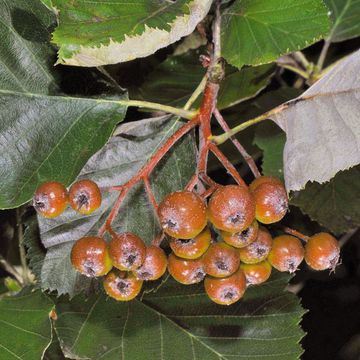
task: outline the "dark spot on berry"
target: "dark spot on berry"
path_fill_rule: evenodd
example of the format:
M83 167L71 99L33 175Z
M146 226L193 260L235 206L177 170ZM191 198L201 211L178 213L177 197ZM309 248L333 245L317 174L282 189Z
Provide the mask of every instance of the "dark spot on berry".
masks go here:
M95 274L94 265L95 265L93 261L89 260L88 260L84 262L83 267L84 265L85 274L90 277L95 276L96 272Z
M256 250L257 255L260 257L264 255L265 255L265 254L267 250L263 247L258 247Z
M45 203L41 201L36 201L35 199L34 204L35 209L42 210L45 208Z
M250 232L249 228L246 229L242 231L241 232L239 235L240 238L243 239L248 237L249 236L249 232Z
M165 228L169 228L174 229L178 227L178 226L177 222L175 222L170 219L168 219L164 224L163 228L164 227Z
M88 207L89 205L89 194L86 192L81 192L76 198L76 203L79 209L83 208L84 207Z
M119 281L117 285L117 289L122 293L126 293L127 289L128 289L129 285L126 281Z
M202 270L197 271L194 275L194 280L196 280L201 281L205 276L205 272Z
M228 217L228 222L230 222L230 223L235 225L239 223L242 223L243 222L243 218L244 218L242 214L238 213L233 215L232 215Z
M218 260L220 261L216 261L216 264L215 262L217 268L220 270L224 271L228 271L228 267L226 263L224 262L226 261Z
M235 295L233 291L231 290L227 290L227 291L223 296L223 298L227 300L231 300L233 299Z
M137 273L139 279L146 280L152 277L152 273L151 273L148 271L145 270Z
M136 260L137 259L137 255L131 254L129 255L128 256L126 260L126 263L130 266L132 266Z

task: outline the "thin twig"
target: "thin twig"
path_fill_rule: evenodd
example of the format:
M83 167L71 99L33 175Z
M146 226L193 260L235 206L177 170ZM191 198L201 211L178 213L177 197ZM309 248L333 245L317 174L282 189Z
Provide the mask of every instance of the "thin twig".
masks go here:
M5 259L1 256L0 257L0 265L2 268L16 279L18 283L22 285L24 283L23 278L20 273L16 270L16 268Z
M20 207L16 209L16 214L17 230L18 242L20 259L23 275L22 273L23 280L23 284L26 285L30 283L27 264L26 253L23 240L24 240L23 233L21 214L22 208Z
M148 176L144 176L143 179L143 180L145 187L146 192L150 202L152 205L157 215L158 209L158 205L153 192Z
M241 177L234 166L233 165L226 157L216 145L210 142L209 147L210 151L218 158L228 172L234 179L238 184L247 187L247 185Z
M317 66L319 73L322 69L329 49L329 48L331 44L330 37L326 39L325 39L320 55L318 59Z
M189 191L193 191L194 187L197 185L199 179L198 174L194 174L191 178L187 185L186 184L185 190Z
M308 241L310 237L306 235L305 235L300 232L289 227L280 225L279 227L286 233L296 237L305 242L307 242Z
M152 242L152 245L156 246L160 246L162 242L165 237L165 235L163 231L161 231L154 239Z
M253 158L252 157L241 144L237 139L232 136L230 138L234 145L242 156L248 165L253 174L256 178L261 176L261 174ZM214 112L215 117L222 128L225 132L231 131L225 120L218 109L216 108Z
M207 73L202 79L201 81L190 97L186 103L183 108L185 110L189 110L194 103L204 90L206 85L207 79Z

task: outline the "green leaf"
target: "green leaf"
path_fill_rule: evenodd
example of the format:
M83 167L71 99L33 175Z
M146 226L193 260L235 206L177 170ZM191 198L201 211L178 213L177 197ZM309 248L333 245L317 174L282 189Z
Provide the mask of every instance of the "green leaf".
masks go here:
M116 132L117 136L111 139L105 147L91 158L85 166L80 177L93 179L102 187L121 185L131 178L148 160L159 146L182 124L177 117L162 117L142 120L120 126ZM87 290L93 285L89 280L75 271L72 267L70 261L70 252L74 241L88 234L96 234L99 228L103 224L119 193L113 191L103 194L102 207L89 216L81 216L69 208L59 218L47 220L43 218L39 218L40 231L42 242L47 251L41 275L42 289L56 290L60 294L68 293L72 296L77 293ZM158 166L152 175L151 180L156 198L160 200L171 191L183 189L192 175L195 171L195 157L194 138L189 135L172 148L172 149ZM143 238L149 244L159 231L157 220L143 188L143 184L139 184L129 194L125 200L118 216L113 223L113 229L118 232L131 231Z
M241 0L234 3L224 11L222 31L223 57L231 64L240 68L245 64L250 65L257 65L271 62L282 55L308 46L324 37L328 32L330 23L327 14L328 10L321 0Z
M131 98L135 98L150 101L158 102L178 107L183 106L196 88L205 74L205 70L200 66L199 57L203 52L201 48L197 50L190 51L185 54L170 56L152 72L141 86L130 90ZM264 66L245 68L240 71L230 66L226 66L226 74L225 79L221 82L217 104L220 110L226 108L230 107L255 96L268 85L274 73L275 67L272 65L264 65ZM198 100L194 105L200 105Z
M57 180L67 185L75 178L89 157L104 145L116 125L125 115L126 107L117 103L116 98L112 100L68 97L61 95L55 79L57 74L50 62L54 51L49 44L49 28L54 25L54 16L36 0L22 1L13 1L8 0L0 2L0 31L3 39L0 44L0 166L0 208L9 208L16 207L28 201L40 183L47 180Z
M120 303L101 295L89 298L77 297L71 301L61 298L57 304L58 319L55 325L65 355L82 359L130 359L134 360L153 359L173 360L178 359L250 359L258 360L265 358L280 360L297 359L302 352L299 342L304 333L298 325L304 312L299 303L298 297L283 290L290 276L277 273L266 283L258 287L249 288L243 300L231 306L220 306L211 302L206 295L202 285L182 286L169 279L157 292L144 295L142 301L138 299L127 303Z
M274 176L279 178L283 180L283 152L286 139L285 133L280 130L278 126L270 122L265 123L261 124L257 127L255 135L254 142L257 146L263 150L262 170L262 174L266 176Z
M37 360L41 359L46 347L51 343L51 326L49 317L49 313L54 305L49 298L39 291L32 291L29 287L17 295L12 297L2 297L0 301L0 358L9 360L16 359Z
M333 22L330 33L329 37L330 41L334 42L338 42L350 39L355 37L360 36L360 23L359 19L360 13L360 2L357 0L324 0L326 5L328 6L331 11L331 18Z
M87 2L76 0L70 2L66 0L52 0L52 5L58 13L59 25L53 35L53 40L59 48L58 62L69 65L88 66L96 66L123 62L150 55L159 49L168 45L193 32L196 26L206 15L211 5L212 0L193 0L163 1L129 0L125 3L102 0Z
M40 287L41 281L41 271L45 257L46 253L45 249L41 243L40 236L37 219L33 216L25 222L24 240L24 244L26 248L26 255L28 260L28 264L31 270L35 277L36 281L36 287Z
M360 198L360 167L358 166L347 171L339 172L335 177L325 184L309 183L306 185L305 189L294 194L291 201L292 204L299 207L305 213L322 225L329 229L336 234L340 234L360 226L360 208L359 204Z
M46 350L42 359L43 360L64 360L66 359L61 349L59 340L57 335L54 329L52 329L52 341L48 348Z

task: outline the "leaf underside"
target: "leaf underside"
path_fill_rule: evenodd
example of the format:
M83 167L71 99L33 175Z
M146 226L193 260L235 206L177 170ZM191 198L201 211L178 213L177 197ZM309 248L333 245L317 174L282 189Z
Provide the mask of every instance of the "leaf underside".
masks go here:
M297 99L291 101L281 106L270 116L286 133L286 142L284 152L284 171L285 183L288 191L302 189L308 181L325 182L331 179L338 171L345 170L360 163L360 123L357 118L360 111L360 52L359 50L338 64Z

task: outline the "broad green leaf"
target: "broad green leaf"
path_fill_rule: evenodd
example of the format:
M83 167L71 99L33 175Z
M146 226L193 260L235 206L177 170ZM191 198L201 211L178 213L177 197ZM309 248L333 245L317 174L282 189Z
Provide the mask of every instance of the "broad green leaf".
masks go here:
M128 123L120 126L116 132L117 136L111 139L105 147L93 156L84 167L80 177L93 179L102 187L121 185L131 178L148 160L159 146L179 127L181 123L178 118L165 116ZM70 252L74 241L88 234L96 234L98 229L104 222L118 195L117 191L103 194L102 207L88 217L79 215L69 208L59 218L47 220L39 217L41 240L47 251L41 275L42 289L57 290L59 295L65 293L72 295L88 289L93 285L89 280L75 271L72 267L70 261ZM171 191L183 189L195 170L195 149L192 135L189 135L174 147L156 169L151 178L155 195L158 201ZM143 184L139 184L131 192L125 200L118 216L113 224L113 229L118 232L130 231L136 233L148 243L155 237L159 230L157 220L143 188Z
M176 55L170 56L152 72L141 86L130 90L131 98L135 98L147 100L175 106L183 106L196 88L205 74L205 70L200 66L199 57L202 53L201 48L182 55ZM244 68L240 71L230 66L226 67L224 80L221 83L217 103L220 110L235 105L256 95L269 84L275 69L273 65L262 65L264 66ZM200 105L198 101L195 105Z
M261 124L257 127L255 135L254 142L257 146L263 150L262 170L262 174L268 176L275 176L283 180L283 152L286 139L284 133L275 124L270 122L265 123Z
M20 359L23 360L40 360L46 348L51 342L51 326L49 317L49 313L54 306L50 299L39 291L32 291L29 287L17 295L10 297L2 297L0 301L0 358L6 360Z
M116 125L125 115L126 107L117 103L115 100L67 97L61 94L56 82L56 72L51 64L53 51L49 44L50 35L49 30L54 24L52 13L36 0L0 1L0 32L2 41L0 43L0 162L0 208L16 207L28 201L40 183L47 180L56 180L68 184L75 178L89 157L104 145Z
M46 350L42 359L43 360L66 360L66 359L61 349L59 340L57 335L54 329L52 329L52 341L51 343Z
M236 359L251 359L258 360L266 358L280 360L293 360L298 358L302 352L299 342L304 334L299 325L303 311L296 296L283 291L289 276L277 273L262 286L249 288L243 300L229 307L217 305L211 302L204 292L203 285L182 286L169 279L157 292L143 295L142 300L137 299L127 303L119 303L102 295L94 296L90 298L76 297L71 302L62 297L56 305L58 317L55 326L65 355L82 359L100 359L104 360L127 359L135 360L154 359L172 360L183 359L221 359L225 360Z
M347 169L360 163L360 123L357 118L360 111L360 52L359 50L342 61L299 97L277 108L268 115L286 132L286 142L284 152L284 174L287 190L301 190L309 180L321 183L328 181L339 171Z
M360 36L360 2L357 0L325 0L325 3L329 8L331 12L331 18L333 22L329 36L329 40L333 42L338 42Z
M300 207L302 211L310 216L314 220L326 227L336 234L340 234L360 226L360 167L358 166L347 171L339 172L335 177L325 184L309 183L306 185L305 189L293 195L291 203L296 206Z
M207 14L211 5L212 0L191 0L167 1L129 0L125 3L100 0L89 2L78 0L73 1L61 0L51 0L52 6L58 14L59 25L53 35L53 41L59 47L58 62L69 65L86 66L96 66L123 62L150 55L159 49L167 46L177 41L182 37L188 35L193 32L196 26Z
M240 0L232 3L224 12L222 30L223 55L229 63L240 68L244 65L257 65L272 62L282 55L308 46L324 37L328 32L330 23L327 14L328 10L321 0Z

